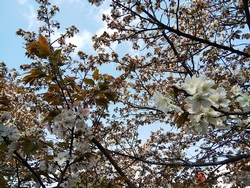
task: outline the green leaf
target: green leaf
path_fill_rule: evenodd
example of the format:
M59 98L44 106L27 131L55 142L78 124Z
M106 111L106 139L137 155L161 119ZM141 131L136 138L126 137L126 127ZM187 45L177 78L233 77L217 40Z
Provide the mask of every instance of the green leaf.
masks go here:
M103 82L99 84L99 89L101 90L105 90L109 89L109 82Z
M28 139L27 139L23 142L22 146L22 150L26 153L35 153L38 148L38 146L36 142Z
M85 84L91 85L94 86L95 84L94 80L90 79L85 79L83 80Z
M61 56L61 49L57 49L59 50L55 50L52 55L53 57L58 58Z
M110 103L104 98L97 98L99 99L95 99L97 100L95 101L97 105L102 106L104 106L106 109L108 107L108 103Z
M3 150L7 150L8 146L6 143L1 143L0 146L0 151Z

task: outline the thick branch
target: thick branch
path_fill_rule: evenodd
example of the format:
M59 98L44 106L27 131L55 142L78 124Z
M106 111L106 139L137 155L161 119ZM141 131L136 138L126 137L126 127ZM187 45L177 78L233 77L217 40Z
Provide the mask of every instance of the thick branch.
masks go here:
M250 154L245 154L232 157L221 161L215 162L200 163L190 162L178 162L174 163L160 162L146 160L140 157L133 156L121 153L114 151L108 151L115 154L129 158L138 161L143 162L148 164L157 165L172 167L181 167L179 166L186 167L194 167L211 166L215 166L222 165L239 161L240 160L250 158ZM178 160L177 158L176 160Z
M36 179L39 183L42 188L46 188L46 187L43 183L40 177L34 170L26 161L26 160L23 159L17 151L14 151L14 153L16 156L15 158L19 160L22 164L28 168L30 172L34 175Z
M245 15L246 13L246 18L247 24L249 28L250 31L250 15L248 5L248 0L243 0Z
M180 59L179 53L177 51L174 45L170 40L166 34L164 30L163 33L163 35L164 37L170 45L171 47L178 59ZM191 70L189 69L184 60L181 60L182 64L182 65L189 75L191 78L193 75L193 74Z
M107 150L101 145L101 143L94 138L91 140L98 148L107 158L114 167L116 170L120 175L121 176L125 178L127 180L125 180L127 184L128 184L130 188L136 188L136 186L127 178L125 174L122 170L114 160Z
M28 167L28 169L34 176L39 183L42 188L46 188L46 187L43 183L39 175L39 173L38 175L35 171L22 156L16 151L12 152L16 155L13 155L13 157L23 164L27 169ZM3 138L6 143L6 144L10 144L8 140L5 138Z

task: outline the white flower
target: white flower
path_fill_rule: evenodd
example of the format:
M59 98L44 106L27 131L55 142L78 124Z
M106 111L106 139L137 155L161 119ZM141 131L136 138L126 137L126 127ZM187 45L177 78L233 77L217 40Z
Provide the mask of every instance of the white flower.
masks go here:
M77 129L83 131L85 131L87 128L88 127L87 124L86 124L84 119L77 119L75 124Z
M43 171L45 171L47 169L46 164L46 162L44 161L40 161L39 164L39 169Z
M66 163L66 162L69 158L69 155L67 151L63 152L61 152L56 155L58 156L54 158L54 162L55 160L60 166Z
M191 95L195 94L198 86L199 80L200 79L195 76L197 75L193 75L192 78L188 77L185 78L185 82L181 84L182 89L184 89L187 93Z
M201 108L202 105L204 108L208 108L211 107L211 102L207 96L203 96L202 94L196 94L193 96L188 97L185 99L185 103L186 101L187 103L192 105L192 109L195 113L196 112Z
M170 106L168 105L170 102L170 100L162 95L161 93L157 92L156 92L153 97L155 101L155 104L156 108L160 110L165 113L168 113L170 109Z
M214 94L210 95L210 97L209 98L212 103L213 106L217 108L222 107L227 107L230 102L231 101L227 99L226 96L226 90L223 88L221 87L217 89Z
M9 113L3 113L1 116L1 120L3 121L8 120L11 118L11 114Z
M236 96L240 95L242 92L241 88L237 85L234 85L231 89L230 91Z
M226 117L219 117L221 118L216 118L216 124L215 124L218 129L223 129L227 130L230 129L230 126L226 125L225 121Z
M198 122L192 122L192 124L191 124L195 133L199 133L204 134L207 132L207 127L208 127L207 123L206 123L202 121Z
M12 141L17 141L20 137L20 135L17 128L13 126L4 126L4 129L2 131L1 136L6 137L7 137ZM2 127L1 128L2 130Z
M245 186L250 186L250 172L246 171L241 171L237 172L237 179L241 181Z
M8 145L8 153L10 156L14 153L13 152L17 150L19 145L18 142L14 141L12 142Z
M249 95L245 93L242 93L244 94L240 94L242 95L238 97L237 100L240 104L242 107L247 107L248 106L249 108L250 104L250 95Z
M76 139L73 144L74 148L78 151L79 151L84 154L85 153L89 151L88 148L89 150L89 146L90 144L88 139Z
M202 93L204 95L208 94L212 94L214 91L214 89L212 88L215 84L215 82L204 75L200 77L199 76L198 83L198 89L197 87L198 91L196 92Z
M54 125L58 127L59 129L62 126L66 128L72 128L74 125L75 119L75 115L73 110L69 109L70 110L66 110L64 111L60 114L54 119Z
M87 117L89 114L89 109L87 108L83 108L79 107L77 113L78 111L78 115L81 117Z
M69 109L70 110L65 110L62 114L63 118L65 118L73 120L75 119L74 112L73 110Z
M181 84L182 89L184 89L188 94L192 95L196 94L201 93L204 95L213 93L214 91L213 87L215 84L215 82L207 77L208 76L203 75L199 77L196 77L196 75L193 75L192 78L188 77L185 78L185 82Z
M233 72L233 76L234 78L240 85L245 83L246 79L245 79L244 75L243 75L241 70L235 69Z
M171 101L171 96L165 97L160 93L158 92L156 92L153 97L155 101L155 105L157 109L161 110L162 112L167 113L170 111L180 112L181 113L183 112L181 108L180 107L173 104L173 101Z
M203 118L204 122L210 123L214 125L218 124L217 123L217 120L216 120L221 114L218 112L217 112L211 108L208 109L207 107L205 110L204 116Z
M74 125L74 120L70 119L72 118L65 117L62 121L62 125L66 128L70 128L74 127L75 123Z

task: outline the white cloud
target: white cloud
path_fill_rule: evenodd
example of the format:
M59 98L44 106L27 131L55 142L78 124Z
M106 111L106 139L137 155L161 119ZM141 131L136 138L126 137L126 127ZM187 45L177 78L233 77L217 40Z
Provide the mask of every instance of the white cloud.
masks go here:
M35 7L29 4L28 7L29 7L29 11L28 12L24 12L23 14L28 21L28 29L29 31L36 30L40 25L41 27L41 23L37 20L37 14L34 8Z
M58 6L63 3L65 2L66 3L79 3L84 4L79 0L55 0L50 2L52 3L50 4L54 4Z
M103 2L105 3L103 4L99 7L97 7L97 9L93 4L92 6L96 8L93 8L92 11L94 11L94 19L99 22L103 21L102 20L102 15L105 14L109 14L111 11L111 7L109 6L110 4L108 0ZM97 10L98 8L98 12Z
M19 5L20 4L24 4L27 3L27 0L18 0Z
M73 37L71 38L67 38L66 41L67 44L71 43L77 46L76 51L75 49L76 54L79 50L89 53L90 52L94 52L93 45L93 43L91 39L93 35L92 33L87 30L82 30L81 32L77 34ZM51 37L51 41L53 42L54 41L61 36L62 32L60 32L56 31ZM56 47L56 44L55 45Z
M77 33L74 37L67 39L66 40L67 43L71 43L77 46L76 52L77 51L81 50L84 51L88 51L93 49L92 46L93 44L91 39L93 35L92 33L86 30L81 31L78 35Z
M96 32L95 34L98 36L102 35L105 32L109 33L110 35L114 33L115 31L116 30L109 29L107 26L106 22L102 21L102 19L101 19L103 14L109 14L111 10L111 7L107 5L110 5L106 3L107 4L103 5L94 17L94 18L98 24L98 22L100 22L100 26L101 26ZM111 47L114 51L115 50L117 45L117 42L113 43L112 42ZM105 47L106 51L110 51L110 49L106 48Z

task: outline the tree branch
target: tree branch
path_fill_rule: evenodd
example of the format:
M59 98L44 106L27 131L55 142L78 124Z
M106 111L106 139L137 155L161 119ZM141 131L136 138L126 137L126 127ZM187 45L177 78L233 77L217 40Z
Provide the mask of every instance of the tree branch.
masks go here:
M248 5L248 0L243 0L245 15L246 13L246 21L249 28L250 31L250 15Z
M158 20L142 7L140 7L143 12L156 24L161 27L158 29L165 29L178 35L181 36L185 37L192 40L197 41L201 43L205 44L221 49L229 51L233 53L235 53L239 55L242 55L246 57L250 57L250 54L244 52L239 50L237 50L231 47L226 46L219 44L215 43L217 42L212 42L208 40L202 39L204 38L199 38L195 36L179 31L181 30L175 29L173 28L164 24ZM127 7L126 7L128 11L133 12L135 14L137 14L132 10ZM242 0L247 2L249 0ZM146 19L145 17L144 19ZM248 11L249 13L249 10Z
M110 154L109 154L108 150L107 150L103 147L99 141L94 138L93 137L91 141L98 147L98 148L107 158L114 167L116 170L120 175L121 176L125 178L125 182L129 185L129 188L136 188L136 186L127 178L125 174L122 170L118 165L117 162L116 163Z
M146 160L140 157L134 156L129 155L121 153L114 151L109 150L109 152L122 156L135 160L149 164L154 165L158 165L172 167L181 167L179 166L186 167L198 167L211 166L215 166L222 165L239 161L240 160L250 158L250 154L244 154L232 157L221 161L215 162L200 163L190 162L178 162L174 163L158 162ZM177 158L176 160L178 160Z
M42 188L46 188L46 187L43 183L40 177L34 170L26 161L26 160L23 159L20 154L16 151L14 151L14 153L16 156L15 158L19 160L22 164L28 168L30 172L34 175L36 179L39 183Z
M46 187L43 183L40 177L40 175L35 172L35 171L22 156L16 151L12 152L16 155L13 155L14 158L20 162L33 174L35 178L39 183L42 188L46 188ZM3 137L4 140L7 145L10 144L8 140L7 139Z

